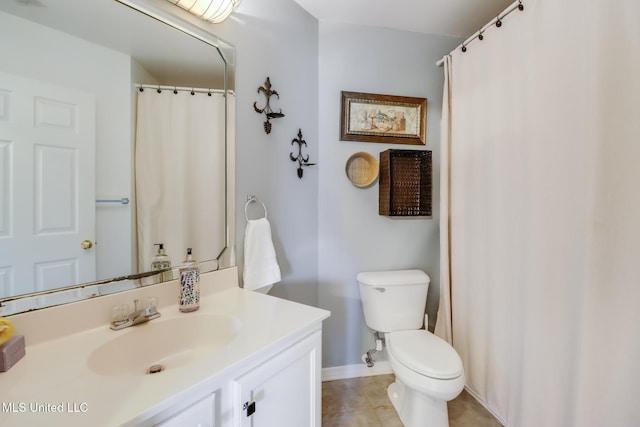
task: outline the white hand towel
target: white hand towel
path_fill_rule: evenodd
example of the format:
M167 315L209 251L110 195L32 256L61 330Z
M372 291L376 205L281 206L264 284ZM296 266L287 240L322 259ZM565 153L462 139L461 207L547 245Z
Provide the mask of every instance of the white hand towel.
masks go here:
M249 220L246 225L244 244L244 259L243 280L245 289L255 290L269 286L265 292L269 290L273 284L281 280L281 274L272 240L270 225L266 217L254 220Z

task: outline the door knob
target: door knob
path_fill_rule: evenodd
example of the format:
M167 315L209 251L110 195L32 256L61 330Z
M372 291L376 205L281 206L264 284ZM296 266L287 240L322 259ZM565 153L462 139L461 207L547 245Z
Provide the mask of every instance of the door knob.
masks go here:
M81 245L82 249L87 250L93 247L93 242L89 240L85 240L81 242Z

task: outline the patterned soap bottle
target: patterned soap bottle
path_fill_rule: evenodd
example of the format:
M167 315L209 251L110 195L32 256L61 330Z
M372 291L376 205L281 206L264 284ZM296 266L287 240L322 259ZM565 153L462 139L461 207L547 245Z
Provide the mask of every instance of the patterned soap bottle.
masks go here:
M180 287L179 310L182 312L191 312L199 309L200 293L200 285L199 287L200 274L197 262L193 257L192 252L192 248L188 248L186 258L180 267Z

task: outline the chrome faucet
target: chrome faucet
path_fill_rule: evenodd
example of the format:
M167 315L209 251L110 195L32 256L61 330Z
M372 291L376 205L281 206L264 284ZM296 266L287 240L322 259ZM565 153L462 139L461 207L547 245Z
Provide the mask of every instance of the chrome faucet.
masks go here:
M138 309L138 299L134 299L134 308L133 312L128 313L128 306L125 304L115 307L114 308L114 319L110 324L110 328L113 330L120 330L132 326L147 322L161 316L161 314L157 311L155 299L153 298L147 302L146 308L142 309ZM116 310L119 314L115 314Z

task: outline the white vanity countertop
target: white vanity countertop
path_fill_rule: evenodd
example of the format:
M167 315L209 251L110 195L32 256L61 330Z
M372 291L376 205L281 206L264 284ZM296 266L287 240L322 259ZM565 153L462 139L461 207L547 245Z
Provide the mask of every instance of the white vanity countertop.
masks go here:
M136 425L141 415L165 411L187 396L200 393L222 380L231 371L236 371L253 362L256 356L281 351L295 337L301 338L320 327L321 322L330 315L328 311L237 288L237 269L233 269L203 275L201 309L193 313L179 313L176 303L170 303L177 291L176 281L141 289L139 293L123 293L88 301L55 308L49 315L46 310L12 317L17 334L23 334L27 343L26 356L7 372L0 374L0 426L107 426ZM111 306L135 297L150 296L157 296L162 317L147 324L179 317L211 314L232 316L241 322L239 333L230 343L192 364L173 368L167 367L163 372L152 375L139 374L103 375L94 372L87 364L90 354L102 344L134 328L145 328L146 323L119 331L110 330L108 324ZM101 309L98 326L91 313ZM171 340L172 336L155 336L148 339ZM213 280L227 284L212 286L206 282ZM77 323L83 324L91 329L77 330ZM29 344L31 331L35 344Z

